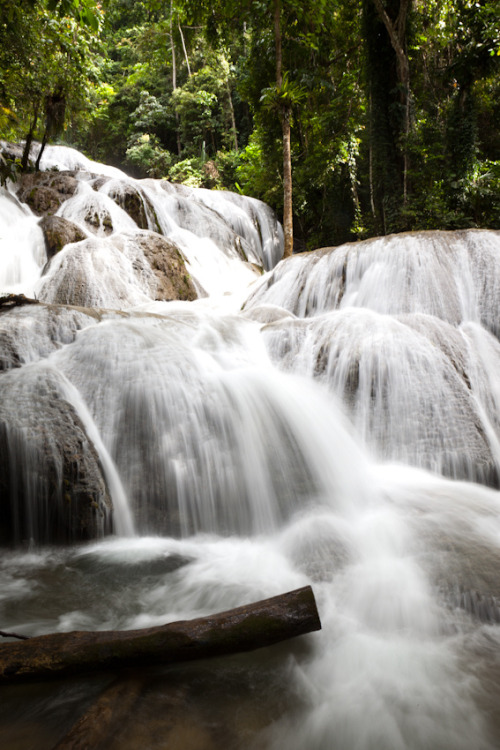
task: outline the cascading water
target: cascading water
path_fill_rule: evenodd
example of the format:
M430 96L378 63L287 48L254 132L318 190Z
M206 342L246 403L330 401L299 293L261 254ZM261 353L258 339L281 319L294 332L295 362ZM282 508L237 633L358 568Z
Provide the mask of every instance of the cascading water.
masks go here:
M0 223L2 232L0 236L0 290L7 289L12 292L21 291L32 295L34 285L39 279L41 265L45 262L46 256L43 235L36 218L30 211L13 196L4 191L2 195L3 199L0 205Z
M320 251L310 260L302 255L279 267L264 279L245 304L246 315L260 318L271 305L272 317L263 332L272 357L281 368L319 379L341 397L363 441L382 459L402 461L456 478L469 479L498 487L500 474L497 392L494 373L500 365L499 329L495 313L498 297L492 279L500 283L500 234L493 232L470 231L462 233L434 233L386 238L339 248L334 252ZM280 318L275 310L283 307L289 315Z
M500 746L500 728L495 711L500 696L498 564L500 560L500 420L498 292L500 285L500 236L493 232L436 233L395 237L294 257L258 280L248 262L272 269L282 239L266 209L241 197L131 180L116 170L103 170L71 150L48 149L46 166L85 170L76 174L78 187L56 212L86 236L56 253L34 288L43 303L0 312L0 477L2 538L17 543L0 557L0 628L29 634L77 629L135 628L207 614L313 583L324 630L285 647L154 674L111 748L241 748L313 750L490 750ZM6 747L51 749L104 684L101 679L8 690L0 704L0 741ZM180 253L194 281L189 296L160 296L159 256L150 251L168 240L175 263ZM16 250L12 242L0 258L0 277L4 291L30 290L34 268L23 261L15 279L4 272ZM24 206L2 213L16 199L3 195L0 210L9 231L37 221ZM37 227L25 253L42 271ZM45 544L63 537L94 542L55 547ZM235 296L224 295L233 279L240 289ZM99 539L113 523L115 535Z

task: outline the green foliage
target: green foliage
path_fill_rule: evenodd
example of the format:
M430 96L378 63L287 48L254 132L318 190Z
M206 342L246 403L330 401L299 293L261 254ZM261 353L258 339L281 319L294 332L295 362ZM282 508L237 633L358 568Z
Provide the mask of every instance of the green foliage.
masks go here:
M276 86L264 88L260 97L260 102L265 108L279 112L281 112L285 109L292 109L302 104L307 99L307 92L305 88L295 81L291 81L289 77L289 71L284 71L282 83L280 87Z
M216 170L219 176L217 186L223 188L239 192L242 189L238 187L238 171L242 161L242 151L231 150L233 151L219 151L216 156L214 162Z
M193 75L182 88L176 89L172 95L172 100L180 122L180 134L182 143L185 144L184 153L200 153L208 146L212 148L215 144L215 139L219 124L220 115L216 90L217 82L211 70L205 68Z
M243 193L258 197L263 200L277 210L281 210L283 203L283 194L280 170L280 159L274 153L274 160L270 162L266 157L266 152L262 142L262 133L257 128L252 135L249 143L241 154L241 164L236 168L237 183Z
M59 134L70 119L76 117L88 104L90 90L95 80L95 67L93 61L98 49L98 35L102 20L102 14L98 6L90 0L54 3L33 0L33 2L22 2L0 27L0 90L4 106L15 114L8 123L0 121L1 135L13 138L27 137L28 143L32 137L53 137Z
M155 136L148 133L135 135L130 139L126 153L126 158L129 163L135 167L141 176L145 175L154 178L161 178L167 175L173 160L172 154L168 151L162 148L158 140Z
M8 181L16 182L21 168L21 163L19 159L4 156L3 154L0 154L0 186L5 187Z
M100 25L100 7L92 0L47 0L46 7L49 12L57 11L60 16L66 16L75 18L80 24L88 26L94 32L98 32Z
M165 177L191 185L238 190L265 200L279 213L283 210L282 117L290 118L296 248L307 249L383 232L436 227L499 226L500 100L500 32L497 0L429 1L411 4L403 39L408 60L411 95L410 127L405 129L405 110L395 51L373 0L344 3L339 0L280 0L283 82L277 89L273 0L102 0L103 8L94 0L0 0L0 138L62 138L95 158L128 169L137 176ZM9 159L0 162L0 181L15 178L19 165ZM402 0L382 0L391 19L395 20Z
M173 165L169 171L168 175L168 179L173 182L185 184L190 187L202 187L204 182L203 165L203 159L194 157L182 160Z

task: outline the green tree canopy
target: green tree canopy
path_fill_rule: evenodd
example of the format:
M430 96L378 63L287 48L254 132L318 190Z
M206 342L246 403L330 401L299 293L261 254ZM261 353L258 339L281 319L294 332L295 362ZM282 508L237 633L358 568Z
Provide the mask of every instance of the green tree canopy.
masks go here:
M301 250L381 233L431 227L500 226L500 109L498 0L356 0L349 4L334 0L109 0L0 0L0 129L2 138L44 141L61 138L96 158L129 170L137 176L147 175L242 191L268 201L282 216L287 233L293 224L295 248Z

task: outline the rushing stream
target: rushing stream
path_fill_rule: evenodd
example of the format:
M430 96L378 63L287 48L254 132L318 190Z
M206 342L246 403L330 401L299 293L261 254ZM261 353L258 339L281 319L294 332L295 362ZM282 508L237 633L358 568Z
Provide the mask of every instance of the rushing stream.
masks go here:
M0 629L29 635L59 631L138 628L212 613L312 584L324 629L296 641L249 654L149 672L129 718L106 747L110 750L213 750L493 750L500 747L500 409L500 233L489 231L400 235L297 256L281 263L282 233L267 206L242 196L177 187L151 180L134 181L71 150L48 148L44 169L76 170L77 187L55 212L83 233L46 263L44 237L36 216L10 192L0 194L0 292L23 292L44 302L0 312L0 436L8 445L8 467L0 477L11 535L0 557ZM90 679L0 688L0 746L6 750L51 750L112 678L100 674ZM61 504L59 520L69 537L78 531L68 492L54 500L53 483L76 445L88 452L97 500L91 542L58 545L52 506ZM160 234L176 245L183 259L198 300L160 301L154 267L144 247ZM141 225L125 209L130 191L141 198Z

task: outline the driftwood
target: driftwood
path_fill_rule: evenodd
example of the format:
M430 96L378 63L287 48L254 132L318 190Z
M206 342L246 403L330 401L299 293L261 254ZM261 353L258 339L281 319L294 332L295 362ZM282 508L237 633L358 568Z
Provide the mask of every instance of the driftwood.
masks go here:
M57 633L34 637L20 642L0 644L0 683L17 682L25 680L67 676L82 672L186 661L253 650L320 629L321 625L311 587L307 587L211 616L139 630Z
M10 632L2 631L0 629L0 637L14 638L22 640L27 640L30 638L27 636Z
M27 297L23 294L8 294L6 295L0 295L0 312L11 309L14 307L35 304L39 304L39 301L35 299Z

